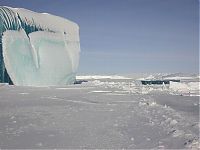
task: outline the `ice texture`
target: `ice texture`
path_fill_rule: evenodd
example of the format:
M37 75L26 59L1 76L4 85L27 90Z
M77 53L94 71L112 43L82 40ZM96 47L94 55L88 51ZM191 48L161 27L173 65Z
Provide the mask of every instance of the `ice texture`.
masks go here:
M75 81L75 77L79 62L80 45L79 38L79 28L77 24L66 19L48 14L44 13L38 13L34 12L24 9L20 8L0 7L0 34L1 32L0 41L1 41L0 46L0 82L7 82L12 83L16 85L31 86L42 86L61 85L70 84Z

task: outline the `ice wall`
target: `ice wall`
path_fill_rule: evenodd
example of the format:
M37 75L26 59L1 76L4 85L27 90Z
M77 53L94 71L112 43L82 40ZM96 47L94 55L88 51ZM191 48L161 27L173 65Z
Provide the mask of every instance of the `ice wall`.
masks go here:
M48 14L44 13L38 13L34 12L24 9L20 8L0 7L0 76L0 82L8 82L17 85L39 86L60 85L72 84L75 80L75 75L78 67L79 61L80 46L79 37L79 28L77 24L66 19Z

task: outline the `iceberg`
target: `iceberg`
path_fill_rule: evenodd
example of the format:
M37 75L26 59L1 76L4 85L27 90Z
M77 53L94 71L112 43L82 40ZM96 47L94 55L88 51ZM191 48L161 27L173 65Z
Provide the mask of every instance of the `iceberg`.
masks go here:
M75 23L66 19L60 17L45 13L37 13L26 9L20 8L13 8L3 6L5 7L0 7L0 82L23 86L54 86L70 84L74 83L77 70L79 63L80 46L79 33L79 26Z

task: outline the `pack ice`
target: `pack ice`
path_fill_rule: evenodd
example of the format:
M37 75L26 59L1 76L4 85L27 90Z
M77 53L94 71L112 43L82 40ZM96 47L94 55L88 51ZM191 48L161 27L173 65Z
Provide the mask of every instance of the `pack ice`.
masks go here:
M75 81L75 77L77 69L79 62L80 44L79 39L79 28L77 24L73 22L63 18L45 13L38 13L28 10L21 8L0 7L0 82L4 82L22 86L38 86L61 85L71 84Z

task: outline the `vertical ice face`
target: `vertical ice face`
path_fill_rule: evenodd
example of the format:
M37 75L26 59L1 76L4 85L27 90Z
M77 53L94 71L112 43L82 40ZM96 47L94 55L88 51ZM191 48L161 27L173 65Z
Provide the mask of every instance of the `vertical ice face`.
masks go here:
M16 30L20 29L20 23L16 16L15 12L14 12L10 9L6 7L0 7L0 82L5 82L13 84L12 83L12 82L9 76L5 67L4 60L3 61L2 44L2 36L4 31L9 30Z
M75 80L75 75L78 67L79 61L80 46L79 37L79 29L78 25L68 20L62 18L48 14L42 14L23 9L12 8L4 7L0 7L0 30L1 34L0 39L1 43L0 48L0 81L5 82L12 81L16 85L40 86L59 85L72 84Z

